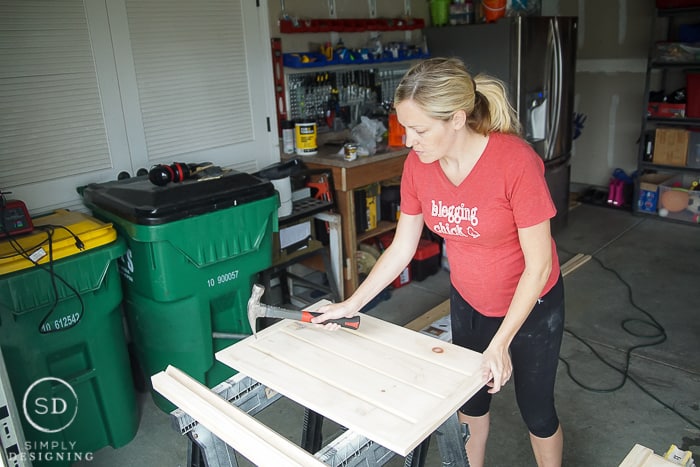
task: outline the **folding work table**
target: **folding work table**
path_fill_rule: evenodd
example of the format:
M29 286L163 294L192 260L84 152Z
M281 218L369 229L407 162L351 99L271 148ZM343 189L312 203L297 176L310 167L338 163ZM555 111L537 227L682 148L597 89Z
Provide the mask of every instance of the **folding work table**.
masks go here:
M283 320L217 353L216 358L240 372L212 391L173 368L152 376L154 388L179 407L173 414L178 429L184 433L199 425L207 429L219 443L202 443L209 465L236 465L234 449L258 465L382 465L396 454L407 457L434 433L437 439L444 465L468 466L464 446L464 434L456 415L457 409L484 385L479 372L482 355L457 346L364 314L359 329L330 332L318 326L287 320ZM246 412L253 413L278 394L288 397L306 408L308 412L329 419L348 429L345 434L317 452L313 442L305 444L306 451L260 423Z

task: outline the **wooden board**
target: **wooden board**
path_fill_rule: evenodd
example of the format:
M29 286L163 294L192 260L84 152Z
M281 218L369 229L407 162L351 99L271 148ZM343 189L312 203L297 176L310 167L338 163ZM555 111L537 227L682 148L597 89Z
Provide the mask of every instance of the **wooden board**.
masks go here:
M636 443L633 448L619 465L619 467L670 467L679 465L657 455L650 449Z
M403 456L407 455L484 385L480 372L481 354L436 339L363 314L361 325L358 331L343 329L332 333L318 326L285 319L258 333L257 339L251 336L217 353L218 360L306 407L358 433Z
M411 330L418 331L425 329L440 319L450 314L450 300L447 299L407 324L404 327Z
M579 253L573 257L561 266L561 271L563 278L569 274L586 263L591 259L591 255Z

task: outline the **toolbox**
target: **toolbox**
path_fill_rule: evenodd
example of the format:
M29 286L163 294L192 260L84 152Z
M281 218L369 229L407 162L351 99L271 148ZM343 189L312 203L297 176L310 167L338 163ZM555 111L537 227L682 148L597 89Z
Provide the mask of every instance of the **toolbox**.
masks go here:
M414 281L421 281L432 275L436 274L439 270L441 261L440 252L440 243L426 239L421 239L415 254L411 263L412 277Z

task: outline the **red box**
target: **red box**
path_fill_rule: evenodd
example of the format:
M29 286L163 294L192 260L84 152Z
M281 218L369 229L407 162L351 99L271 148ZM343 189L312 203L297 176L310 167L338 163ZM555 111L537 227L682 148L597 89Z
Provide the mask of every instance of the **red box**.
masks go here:
M686 116L688 117L695 118L700 117L700 73L686 73Z
M656 0L656 7L661 9L672 8L684 8L689 7L700 6L700 0Z
M682 103L651 102L647 106L647 115L650 117L677 118L681 118L685 117L688 110L687 105Z
M441 260L440 255L440 244L431 240L421 239L418 246L417 250L411 263L411 268L413 276L413 280L420 281L438 272Z
M409 264L394 280L391 285L395 288L399 288L411 282L412 276L411 265ZM394 233L388 233L379 237L378 240L381 244L382 248L386 249L392 242L394 237Z

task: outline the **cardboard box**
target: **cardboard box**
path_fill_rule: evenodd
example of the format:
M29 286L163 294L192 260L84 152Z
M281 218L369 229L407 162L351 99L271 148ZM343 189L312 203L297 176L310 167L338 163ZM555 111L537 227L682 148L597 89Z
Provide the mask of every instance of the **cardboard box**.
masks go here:
M379 183L375 183L366 187L366 202L367 218L368 230L376 228L380 217L379 210L381 186Z
M420 331L422 333L446 342L452 342L451 318L449 314L439 319L432 323L428 326Z
M653 159L654 164L677 166L685 166L687 158L689 138L689 133L686 129L666 128L657 128L655 132L655 137Z
M700 190L690 190L694 183L699 181L700 175L696 174L679 174L664 182L659 186L658 203L658 210L659 216L691 223L700 223Z
M355 206L355 217L356 233L362 233L377 227L379 218L379 209L381 186L379 182L356 189L353 193Z
M657 212L658 190L660 184L670 179L672 175L666 174L645 174L640 177L639 184L639 194L637 202L638 210L644 212L655 213Z

